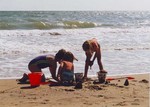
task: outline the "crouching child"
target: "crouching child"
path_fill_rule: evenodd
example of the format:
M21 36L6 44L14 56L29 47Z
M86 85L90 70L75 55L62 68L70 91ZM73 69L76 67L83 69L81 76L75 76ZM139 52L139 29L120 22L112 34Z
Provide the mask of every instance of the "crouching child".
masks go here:
M71 52L66 52L66 54L64 56L62 61L60 61L60 65L58 71L57 77L59 81L62 85L68 85L66 86L70 85L73 85L74 77L74 67L73 60L76 59L77 60Z

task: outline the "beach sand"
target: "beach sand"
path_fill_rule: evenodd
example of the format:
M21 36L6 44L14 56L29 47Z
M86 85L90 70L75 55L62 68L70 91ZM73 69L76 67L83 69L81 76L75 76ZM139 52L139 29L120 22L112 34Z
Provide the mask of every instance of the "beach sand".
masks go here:
M4 79L0 80L0 107L149 107L149 88L150 90L149 81L149 74L140 74L136 75L127 75L135 78L131 80L129 80L129 84L128 86L124 86L125 79L112 80L110 83L106 84L93 84L94 77L92 80L83 83L83 88L81 89L74 89L74 86L51 86L51 88L48 84L42 85L38 86L40 87L32 88L31 89L30 84L18 84L18 82L14 79ZM117 77L121 77L123 76L119 76ZM111 77L106 77L109 78Z

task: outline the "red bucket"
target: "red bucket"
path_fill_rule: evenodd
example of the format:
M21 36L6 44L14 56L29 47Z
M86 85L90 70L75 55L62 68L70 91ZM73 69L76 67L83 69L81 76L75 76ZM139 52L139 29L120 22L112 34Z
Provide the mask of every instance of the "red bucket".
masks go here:
M41 80L41 78L43 74L42 72L32 72L34 73L29 73L28 76L30 81L30 85L33 87L40 86Z

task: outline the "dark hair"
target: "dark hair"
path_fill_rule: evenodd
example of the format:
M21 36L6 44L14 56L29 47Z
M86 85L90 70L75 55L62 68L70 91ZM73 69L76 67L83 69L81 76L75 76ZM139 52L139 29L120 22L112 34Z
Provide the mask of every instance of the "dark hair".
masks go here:
M66 52L63 58L63 60L71 62L73 62L74 58L74 55L70 52Z
M55 60L58 61L62 59L63 59L64 55L66 54L66 50L65 49L61 49L56 53L55 58Z
M85 41L82 46L83 50L86 51L90 49L90 45L88 41Z

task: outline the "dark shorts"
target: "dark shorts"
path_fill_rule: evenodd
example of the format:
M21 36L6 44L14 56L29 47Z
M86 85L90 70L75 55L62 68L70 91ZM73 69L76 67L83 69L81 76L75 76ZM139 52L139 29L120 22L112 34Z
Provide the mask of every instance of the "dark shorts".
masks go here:
M65 81L70 81L74 80L74 73L71 71L64 71L62 74L62 80Z

